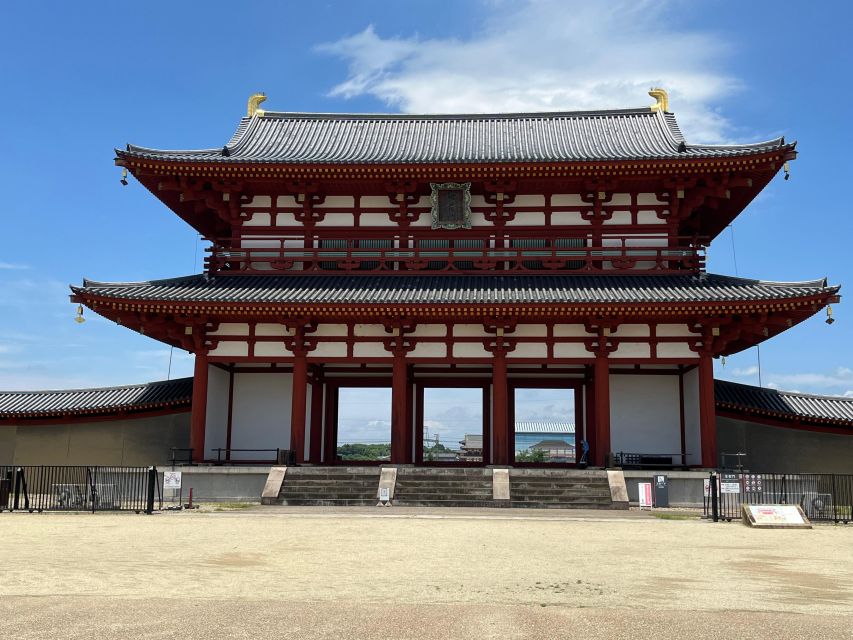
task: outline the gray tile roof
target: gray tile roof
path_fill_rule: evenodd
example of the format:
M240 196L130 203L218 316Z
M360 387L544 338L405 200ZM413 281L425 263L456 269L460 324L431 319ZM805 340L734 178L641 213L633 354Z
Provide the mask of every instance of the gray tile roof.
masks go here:
M715 379L715 388L716 404L718 408L729 409L745 413L771 416L837 426L848 426L853 428L853 398L811 395L758 387Z
M40 391L14 391L0 392L0 419L31 418L49 418L76 415L114 414L121 411L136 412L172 407L189 407L191 403L193 381L191 377L165 381L160 381L137 385L104 388Z
M829 287L825 280L790 283L769 282L701 273L685 275L486 275L464 276L397 275L385 276L361 275L331 275L209 276L202 274L163 280L128 283L108 283L85 280L82 287L72 287L73 293L131 300L177 301L205 303L336 304L592 304L660 302L664 303L775 300L804 297L836 292L839 287Z
M222 163L318 164L395 164L549 162L715 158L743 156L795 147L782 138L746 145L687 145L673 115L641 108L601 111L540 113L447 115L362 114L323 114L267 112L262 116L243 118L231 140L223 147L199 150L160 150L131 145L125 150L116 150L118 157L187 162Z
M567 422L543 421L520 421L515 423L514 430L515 434L552 434L556 433L575 434L575 424Z

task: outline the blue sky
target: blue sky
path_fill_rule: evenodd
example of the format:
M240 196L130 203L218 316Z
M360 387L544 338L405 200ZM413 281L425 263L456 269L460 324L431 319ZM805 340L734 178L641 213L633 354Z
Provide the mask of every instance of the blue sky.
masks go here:
M828 277L832 283L853 284L849 245L853 225L845 193L851 181L850 70L853 63L847 32L853 16L849 3L713 2L520 2L348 1L335 2L271 2L17 3L5 6L0 49L2 172L4 240L0 257L0 389L54 388L133 383L167 377L169 348L87 313L87 323L75 325L67 285L88 278L119 281L169 277L199 271L203 252L194 232L134 181L122 188L111 150L128 142L154 147L191 148L219 146L228 139L253 91L266 91L268 109L303 111L484 111L624 107L651 104L645 90L654 84L666 87L689 142L754 141L782 135L800 142L790 181L775 180L734 224L735 268L731 232L725 232L710 249L709 271L783 281ZM762 383L806 392L853 395L850 320L842 303L831 328L818 316L765 344L761 351ZM757 384L757 355L753 349L717 365L717 376ZM192 357L175 350L170 375L190 375Z

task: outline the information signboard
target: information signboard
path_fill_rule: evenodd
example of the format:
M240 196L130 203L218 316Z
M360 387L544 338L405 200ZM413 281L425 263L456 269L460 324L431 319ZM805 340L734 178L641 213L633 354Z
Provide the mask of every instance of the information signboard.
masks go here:
M751 526L762 528L811 528L811 523L798 505L769 505L743 505L744 521Z
M720 482L720 489L722 494L739 494L741 491L741 486L739 476L736 474L730 474L726 473L721 475Z
M182 483L182 472L170 471L166 471L164 474L164 483L163 485L164 489L172 489L177 490L181 489Z
M639 491L639 506L642 508L652 508L652 483L638 483Z

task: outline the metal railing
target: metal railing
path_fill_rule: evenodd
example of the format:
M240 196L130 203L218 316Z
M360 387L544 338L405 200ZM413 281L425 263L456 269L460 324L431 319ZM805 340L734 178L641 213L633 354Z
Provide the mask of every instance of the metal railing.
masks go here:
M216 453L216 459L215 463L219 465L228 464L279 464L292 465L295 461L295 452L289 450L277 448L273 449L255 449L233 448L214 448L210 450ZM232 456L235 453L239 454L248 453L275 453L273 459L246 459Z
M162 507L162 493L156 467L56 466L0 466L0 510L37 512L50 511L129 511L150 513Z
M242 246L235 246L230 238L209 238L213 245L205 250L211 254L204 259L209 272L235 274L260 274L285 271L314 272L360 272L403 273L412 271L435 272L479 273L491 271L553 273L559 271L586 272L617 271L621 273L674 273L700 270L704 267L705 245L695 237L673 237L663 234L606 237L599 245L586 237L517 237L471 232L466 234L448 235L434 232L429 234L398 235L381 238L338 238L294 235L242 238Z
M646 453L624 452L610 453L610 459L607 466L613 466L620 467L624 469L659 469L688 468L687 461L688 453Z
M172 467L179 465L194 465L193 454L194 448L178 448L172 447L170 450L171 455L170 462Z
M706 485L704 500L704 515L716 521L722 520L726 521L739 520L742 516L742 505L799 505L810 520L848 524L853 520L853 475L843 474L798 474L752 473L724 471L719 473L712 473Z

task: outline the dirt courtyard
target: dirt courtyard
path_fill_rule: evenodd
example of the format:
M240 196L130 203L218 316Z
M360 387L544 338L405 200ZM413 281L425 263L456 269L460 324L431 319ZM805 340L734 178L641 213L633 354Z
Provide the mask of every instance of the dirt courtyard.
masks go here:
M817 526L811 531L750 530L739 524L713 524L698 520L665 520L634 512L495 510L332 509L257 507L241 511L164 513L149 516L130 514L0 514L0 638L29 638L553 638L828 638L853 637L853 526Z

